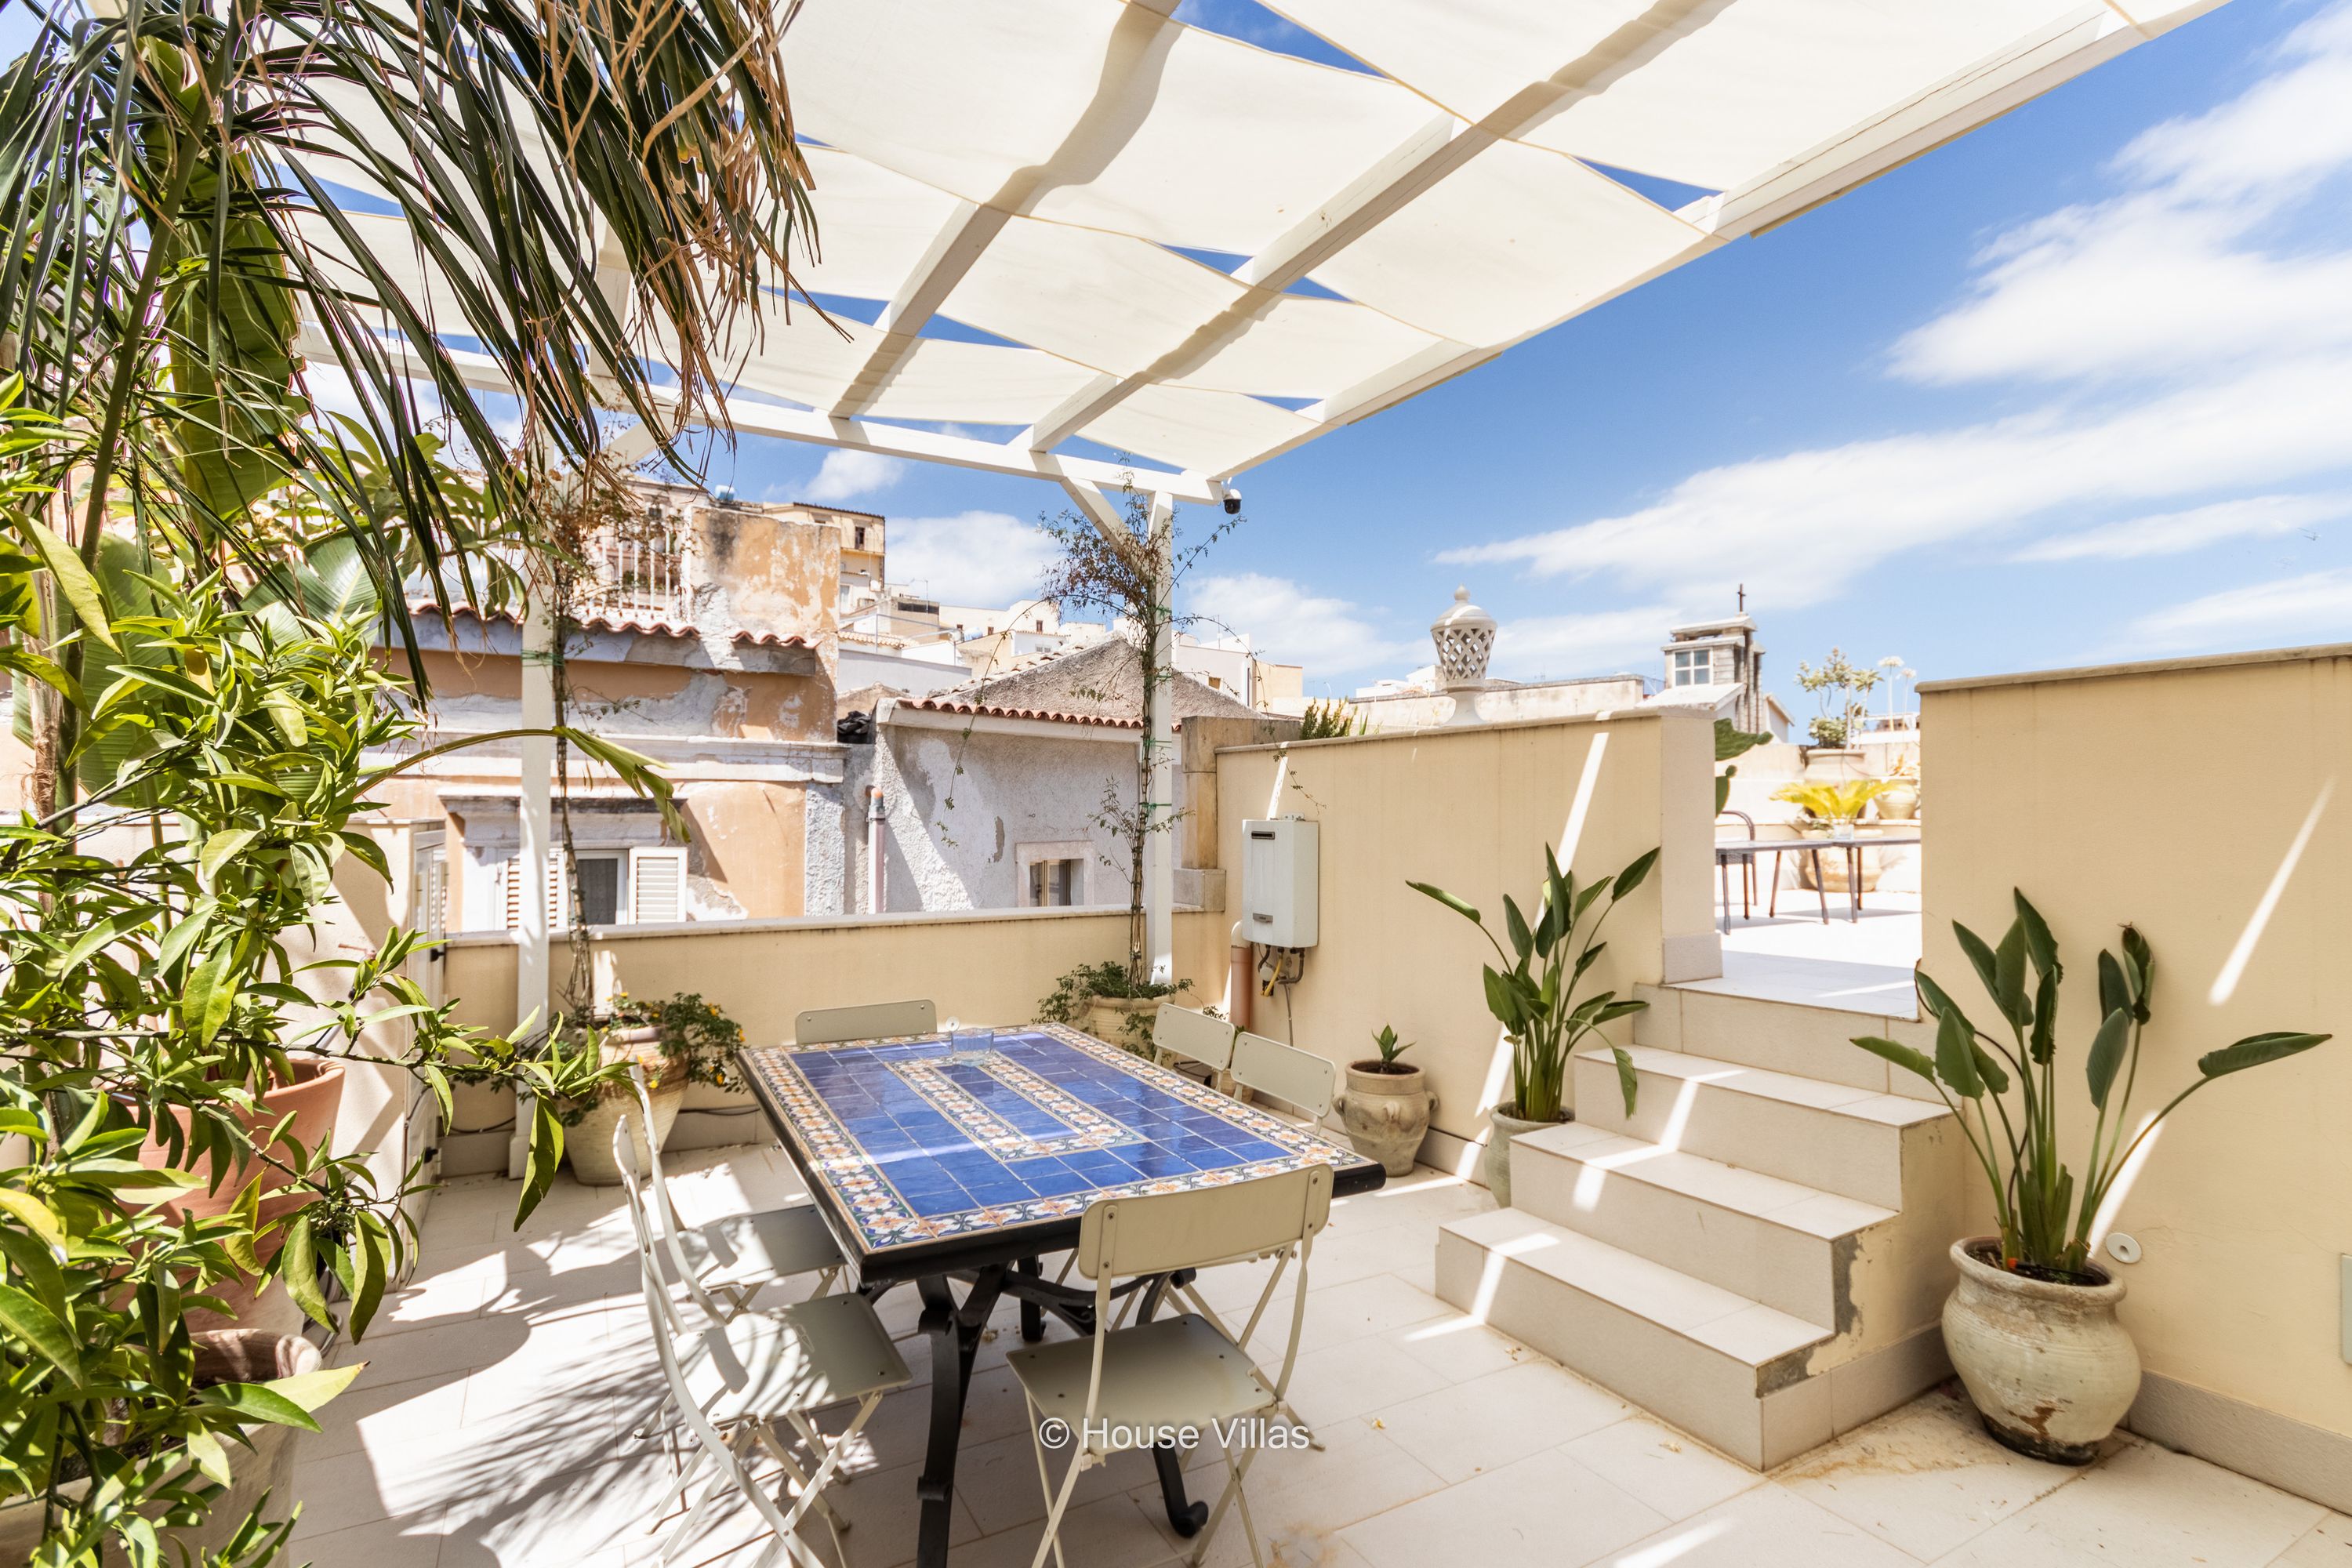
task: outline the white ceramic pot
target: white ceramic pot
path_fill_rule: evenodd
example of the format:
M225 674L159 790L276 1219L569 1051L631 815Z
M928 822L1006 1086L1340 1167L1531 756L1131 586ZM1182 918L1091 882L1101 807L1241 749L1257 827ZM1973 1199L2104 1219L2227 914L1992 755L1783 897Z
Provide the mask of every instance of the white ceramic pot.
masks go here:
M1105 1042L1139 1054L1149 1054L1152 1026L1160 1006L1169 997L1114 998L1096 996L1089 1000L1085 1024L1085 1032Z
M579 1124L565 1130L565 1152L576 1179L586 1185L618 1185L622 1177L611 1152L618 1119L625 1112L630 1118L641 1173L650 1166L651 1154L646 1145L645 1130L637 1125L643 1119L634 1090L625 1085L606 1090ZM654 1149L664 1146L682 1107L688 1085L682 1077L674 1076L649 1089L652 1110Z
M1490 1111L1490 1134L1483 1159L1483 1170L1488 1188L1499 1207L1511 1206L1510 1140L1517 1135L1542 1130L1560 1123L1526 1120L1508 1113L1498 1106Z
M1382 1065L1377 1061L1350 1064L1340 1108L1344 1126L1355 1152L1381 1163L1388 1176L1410 1175L1428 1128L1433 1101L1425 1088L1425 1076L1419 1068L1408 1067L1393 1071L1378 1070Z
M1988 1430L2002 1445L2037 1458L2067 1465L2086 1465L2130 1407L2142 1373L2133 1341L2116 1315L2126 1287L2095 1268L2102 1282L2083 1285L2036 1280L2012 1273L1978 1257L1979 1250L1998 1256L1997 1237L1974 1237L1954 1244L1951 1253L1959 1280L1941 1316L1948 1353Z

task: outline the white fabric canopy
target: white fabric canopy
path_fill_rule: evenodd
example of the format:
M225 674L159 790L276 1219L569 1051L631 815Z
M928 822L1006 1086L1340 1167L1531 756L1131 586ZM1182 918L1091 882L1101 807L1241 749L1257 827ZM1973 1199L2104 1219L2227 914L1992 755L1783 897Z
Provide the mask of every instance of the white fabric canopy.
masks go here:
M1727 241L1797 215L2220 3L2214 0L1265 0L1278 13L1370 68L1326 67L1171 20L1174 0L804 0L785 40L787 70L813 172L820 248L802 280L840 324L782 300L724 354L745 389L807 410L766 428L891 450L897 421L1014 428L1013 441L906 429L906 451L1015 472L1064 473L1073 439L1181 473L1163 488L1199 498L1252 465L1419 391ZM447 282L418 276L436 313L448 314Z

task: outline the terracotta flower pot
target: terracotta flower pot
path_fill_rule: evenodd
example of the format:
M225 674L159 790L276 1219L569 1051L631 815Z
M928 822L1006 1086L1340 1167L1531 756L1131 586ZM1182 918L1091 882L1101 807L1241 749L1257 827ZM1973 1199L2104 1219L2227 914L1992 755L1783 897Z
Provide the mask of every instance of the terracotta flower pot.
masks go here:
M2116 1315L2126 1287L2095 1268L2095 1282L2077 1284L2031 1279L1997 1266L1999 1238L1982 1236L1953 1244L1950 1254L1960 1278L1942 1313L1942 1329L1948 1352L1989 1433L2006 1447L2037 1458L2070 1465L2086 1465L2129 1408L2138 1389L2141 1369L2133 1341Z
M1165 997L1116 998L1097 996L1090 999L1083 1031L1109 1044L1140 1053L1148 1050L1151 1024L1162 1004L1170 999Z
M265 1091L259 1113L238 1115L238 1122L251 1133L270 1127L291 1111L294 1119L287 1132L307 1151L332 1139L345 1076L341 1065L296 1059L293 1080ZM250 1165L243 1172L226 1172L214 1190L200 1189L162 1205L174 1220L188 1215L207 1218L227 1211L235 1204L244 1183L251 1180L257 1168ZM284 1218L311 1200L309 1195L286 1192L289 1183L271 1167L257 1167L263 1179L259 1215L263 1223ZM150 1169L172 1166L171 1152L152 1137L140 1150L140 1163ZM199 1160L193 1164L193 1173L209 1184L214 1174L210 1160ZM184 1131L189 1125L186 1112L175 1111Z
M1425 1089L1425 1076L1417 1066L1388 1070L1377 1059L1349 1064L1340 1109L1349 1140L1358 1153L1380 1162L1389 1176L1409 1175L1428 1128L1433 1100Z

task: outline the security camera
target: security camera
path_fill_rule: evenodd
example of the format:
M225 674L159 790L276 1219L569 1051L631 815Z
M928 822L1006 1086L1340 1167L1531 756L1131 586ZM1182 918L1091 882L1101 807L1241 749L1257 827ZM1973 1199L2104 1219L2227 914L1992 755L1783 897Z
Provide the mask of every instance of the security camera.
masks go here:
M1223 510L1227 515L1239 515L1242 504L1242 495L1238 489L1228 488L1223 494Z

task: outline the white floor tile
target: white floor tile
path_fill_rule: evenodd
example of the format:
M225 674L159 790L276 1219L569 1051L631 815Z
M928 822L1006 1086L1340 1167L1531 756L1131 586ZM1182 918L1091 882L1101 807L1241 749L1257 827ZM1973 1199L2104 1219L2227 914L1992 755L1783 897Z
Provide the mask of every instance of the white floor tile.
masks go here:
M2131 1568L2263 1568L2295 1543L2326 1513L2320 1506L2228 1471L2151 1444L2134 1442L1942 1560L1959 1568L2039 1568L2093 1561L2129 1564Z
M1565 1452L1669 1520L1687 1519L1763 1482L1759 1474L1711 1450L1696 1439L1638 1415L1574 1439L1564 1446Z
M1432 1564L1456 1563L1576 1568L1667 1524L1666 1519L1557 1449L1527 1458L1378 1515L1342 1532L1343 1539L1377 1568L1428 1568Z

